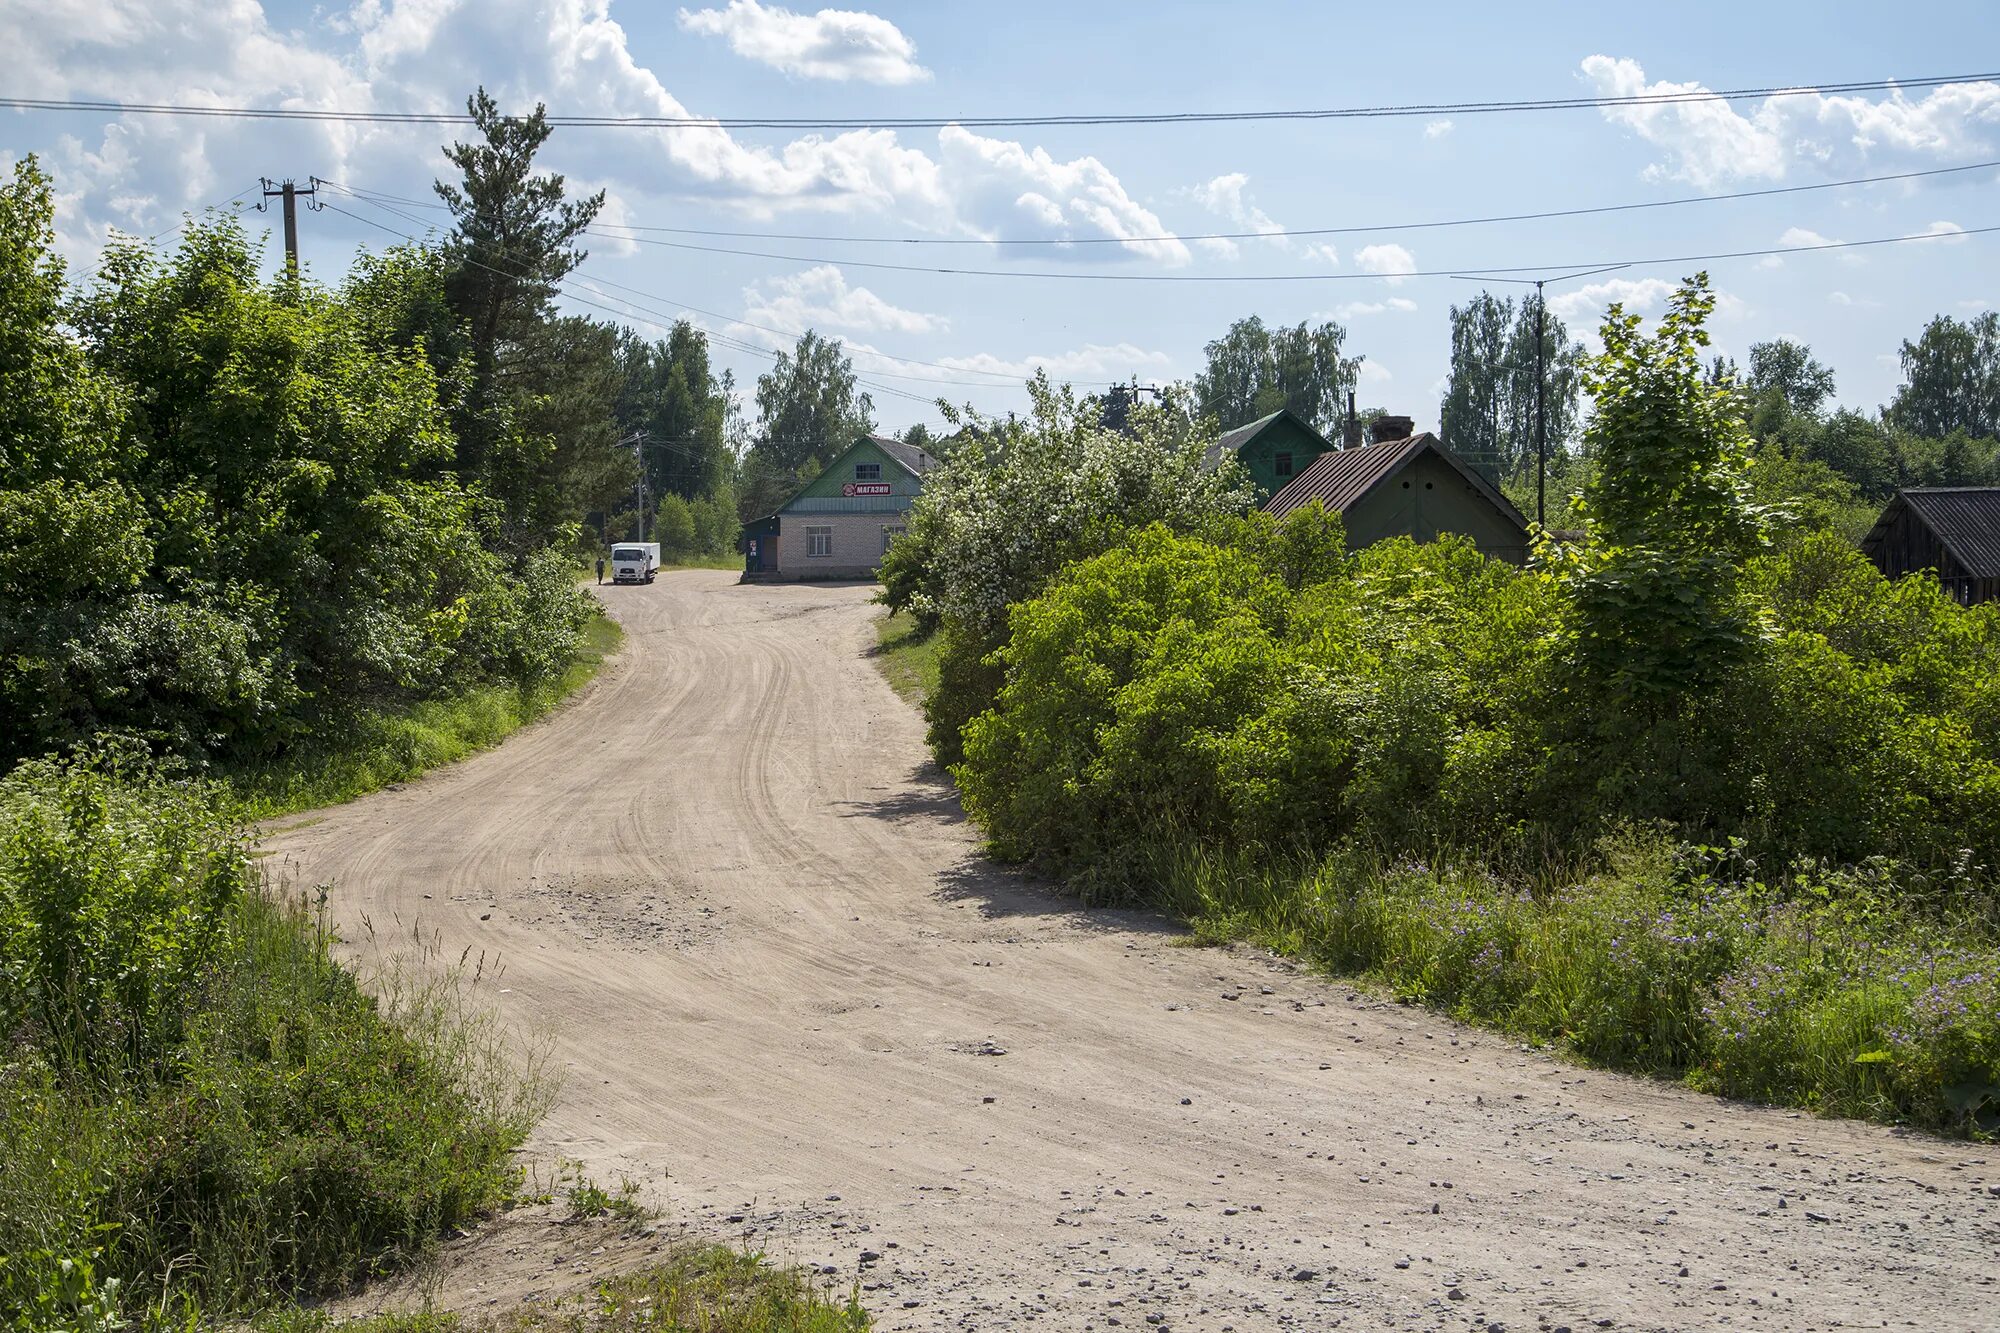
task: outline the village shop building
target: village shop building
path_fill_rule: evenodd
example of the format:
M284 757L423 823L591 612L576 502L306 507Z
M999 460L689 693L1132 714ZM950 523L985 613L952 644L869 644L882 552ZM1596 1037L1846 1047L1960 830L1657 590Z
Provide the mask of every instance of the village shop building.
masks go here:
M907 512L921 489L923 476L936 460L924 449L885 437L869 436L856 441L774 513L744 524L741 542L747 580L873 579L891 541L907 529Z

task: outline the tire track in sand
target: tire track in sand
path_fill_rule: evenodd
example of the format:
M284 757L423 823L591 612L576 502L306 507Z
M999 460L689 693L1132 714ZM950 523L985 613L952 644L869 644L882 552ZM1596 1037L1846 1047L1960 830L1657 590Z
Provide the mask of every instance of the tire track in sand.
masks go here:
M923 768L922 725L865 660L873 637L867 587L739 587L731 575L693 571L604 595L629 635L623 655L586 695L495 751L271 837L302 883L332 882L338 922L423 920L445 945L504 952L507 1018L551 1029L569 1082L533 1147L647 1181L676 1224L858 1277L883 1330L964 1328L1411 1329L1699 1328L1991 1327L2000 1247L2000 1149L1727 1104L1654 1083L1574 1068L1499 1039L1310 978L1252 951L1178 949L1167 925L1142 913L1087 912L983 861L946 788ZM715 925L690 948L594 942L560 920L528 922L552 873L586 879L607 911L635 910L643 895L712 909ZM485 1266L478 1300L507 1296L507 1281Z

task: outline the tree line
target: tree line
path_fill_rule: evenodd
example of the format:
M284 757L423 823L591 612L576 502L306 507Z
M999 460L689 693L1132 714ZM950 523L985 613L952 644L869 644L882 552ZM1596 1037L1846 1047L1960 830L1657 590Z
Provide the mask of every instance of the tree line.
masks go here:
M568 668L590 613L574 582L588 551L645 529L689 555L728 553L745 512L773 504L874 422L839 344L809 334L757 382L758 430L743 426L730 375L713 367L705 334L683 321L658 338L556 309L603 196L571 197L562 176L534 169L550 131L544 111L506 117L482 90L468 100L476 134L444 150L458 176L435 186L453 221L445 236L359 256L337 282L286 272L265 279L262 247L231 214L191 218L171 251L114 237L93 275L74 283L55 246L53 180L31 157L0 188L0 764L113 736L194 760L257 764L344 731L355 715L498 682L536 690Z
M1904 379L1889 403L1874 413L1834 407L1835 375L1801 342L1779 338L1750 345L1745 363L1715 355L1705 369L1710 382L1737 394L1753 443L1755 485L1766 499L1791 498L1856 535L1896 488L2000 484L2000 314L1988 312L1966 321L1940 314L1898 352ZM1518 300L1483 292L1449 311L1449 358L1438 431L1449 447L1524 504L1533 493L1537 453L1538 400L1545 415L1550 475L1558 495L1580 493L1593 467L1583 443L1585 350L1558 316L1530 296ZM1351 352L1350 332L1336 321L1276 327L1250 315L1204 346L1204 364L1184 402L1223 431L1286 408L1337 443L1364 358ZM1125 421L1126 392L1117 388L1100 398L1105 424ZM1364 423L1382 412L1372 407L1357 414Z

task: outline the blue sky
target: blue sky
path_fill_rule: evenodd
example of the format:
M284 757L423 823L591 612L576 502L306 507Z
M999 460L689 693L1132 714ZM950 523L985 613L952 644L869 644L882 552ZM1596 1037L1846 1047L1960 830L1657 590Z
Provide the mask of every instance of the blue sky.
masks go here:
M637 327L682 313L733 341L770 349L809 325L848 341L886 428L938 419L925 400L941 395L995 412L1024 403L1018 379L1036 364L1080 384L1189 378L1233 318L1339 320L1366 361L1361 398L1434 426L1448 348L1448 309L1479 286L1395 270L1595 262L2000 225L2000 172L1543 222L1231 243L1142 239L1282 227L1350 227L1696 196L1935 168L2000 158L2000 83L1676 108L1231 125L824 131L558 130L545 162L611 198L572 291L583 314L611 306ZM1670 86L1760 87L1978 72L2000 45L2000 7L1987 3L1678 5L894 4L834 11L741 0L365 0L314 5L235 0L18 0L0 7L0 84L15 96L381 110L447 109L482 81L508 107L544 100L556 113L871 118L1291 108L1620 94ZM86 272L111 227L149 235L266 177L319 175L365 191L423 201L442 164L439 129L6 112L0 151L39 154L57 175L63 249ZM1805 339L1837 373L1841 402L1872 409L1894 391L1897 346L1937 312L1964 316L2000 301L2000 235L1710 264L1722 301L1712 330L1723 352L1778 335ZM332 196L340 207L302 220L305 262L337 277L354 251L438 221L436 209ZM1611 298L1652 313L1680 267L1634 268L1563 288L1550 304L1585 333ZM931 246L688 237L635 226L975 241ZM1215 283L1030 278L1030 272L1226 276ZM1002 278L868 269L857 261L1003 269ZM768 359L720 346L745 390ZM641 239L775 252L787 260L698 252ZM1050 250L991 243L1049 236L1092 242ZM1254 274L1326 274L1327 280L1256 283Z

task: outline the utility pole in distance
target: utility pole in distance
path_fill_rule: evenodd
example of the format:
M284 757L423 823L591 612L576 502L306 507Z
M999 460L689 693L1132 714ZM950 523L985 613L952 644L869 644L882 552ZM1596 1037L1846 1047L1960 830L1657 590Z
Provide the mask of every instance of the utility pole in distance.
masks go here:
M260 178L264 200L279 196L282 200L282 207L287 274L290 279L296 280L299 272L299 260L297 214L297 200L303 196L309 201L308 207L318 208L317 191L320 182L317 177L309 177L310 187L300 190L290 178L275 189L269 178ZM269 206L261 201L257 206L261 212Z
M1536 293L1535 405L1537 448L1537 490L1536 525L1546 528L1546 477L1547 463L1545 316L1544 287L1546 283L1567 281L1626 268L1629 264L1615 264L1555 276L1530 279L1484 274L1452 274L1454 278L1465 281L1511 283L1534 286Z

